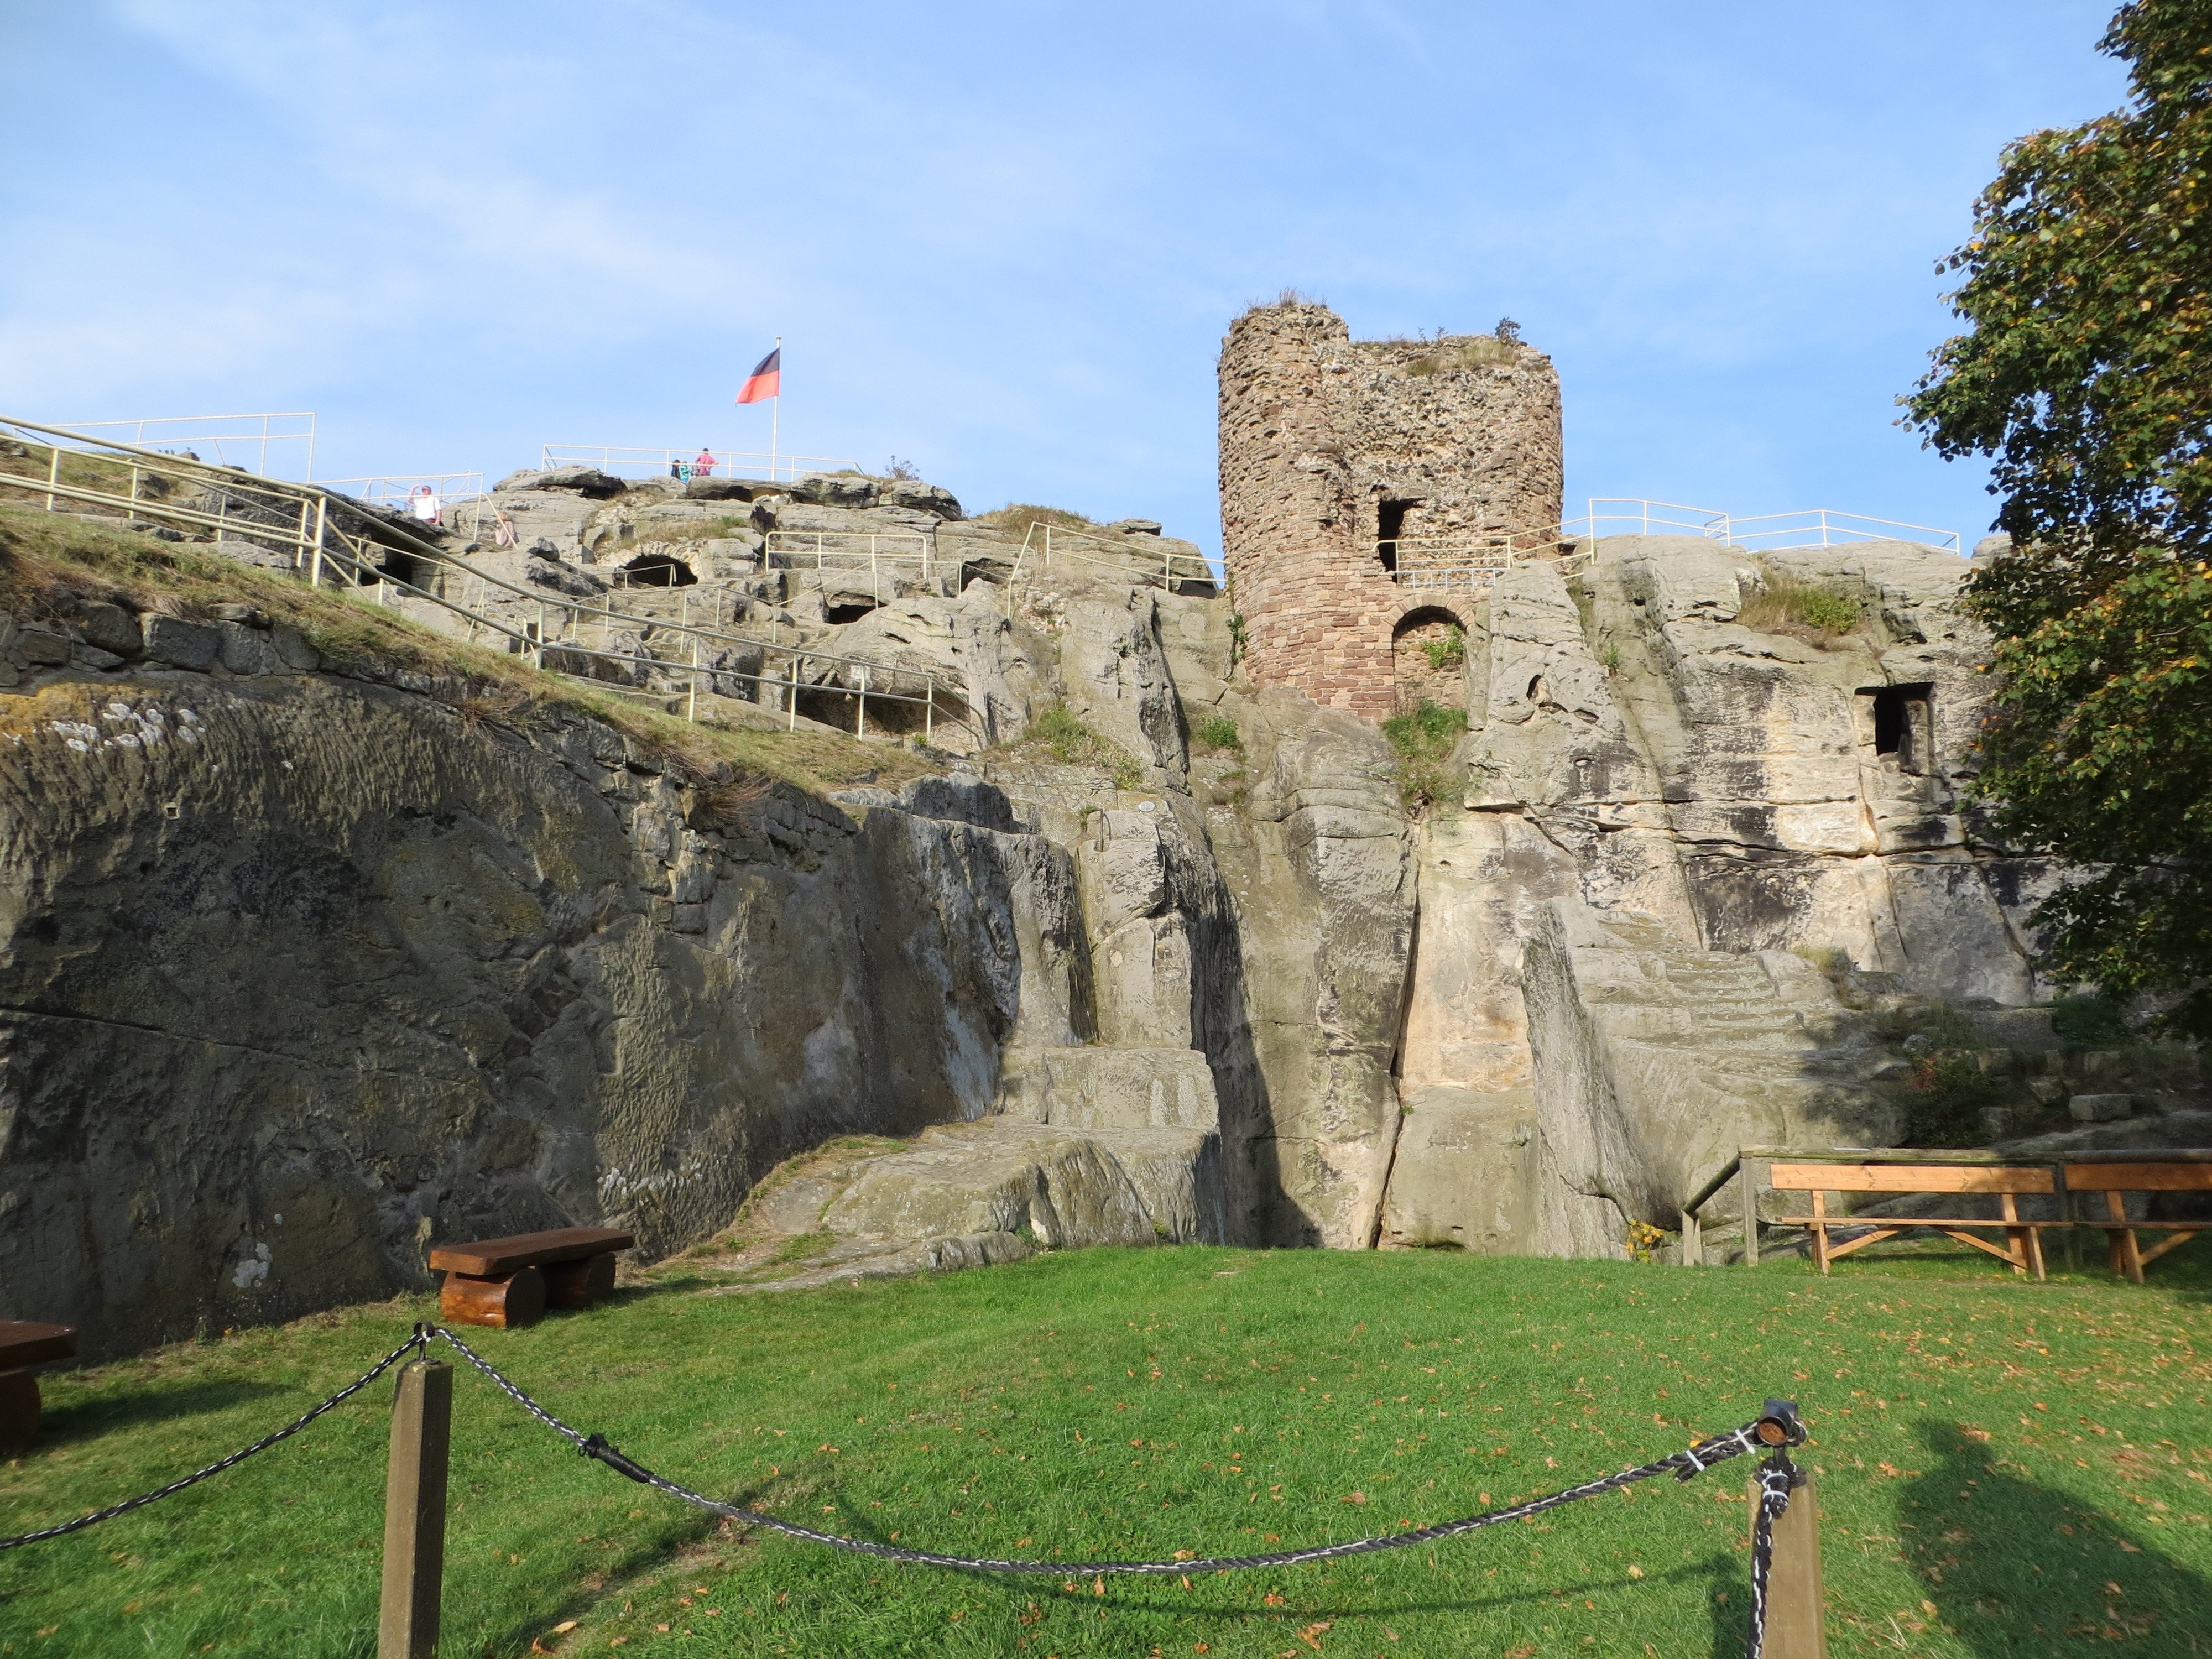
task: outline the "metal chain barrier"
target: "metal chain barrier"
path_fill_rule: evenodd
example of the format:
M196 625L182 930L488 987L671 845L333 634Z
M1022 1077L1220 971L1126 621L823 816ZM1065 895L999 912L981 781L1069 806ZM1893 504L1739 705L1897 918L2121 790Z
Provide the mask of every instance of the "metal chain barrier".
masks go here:
M280 1429L221 1460L161 1487L51 1528L0 1540L0 1551L76 1532L167 1497L236 1465L289 1437L357 1393L411 1352L426 1358L431 1340L444 1340L524 1411L571 1443L577 1451L631 1479L707 1511L802 1540L885 1560L951 1569L1001 1573L1102 1577L1105 1575L1179 1575L1288 1566L1414 1547L1527 1518L1668 1473L1682 1483L1735 1456L1771 1450L1759 1471L1760 1498L1753 1522L1752 1609L1748 1659L1759 1659L1763 1646L1774 1523L1786 1510L1797 1475L1785 1449L1804 1443L1805 1431L1789 1402L1769 1400L1763 1414L1737 1429L1644 1464L1501 1509L1405 1532L1264 1554L1132 1561L1071 1562L954 1556L830 1534L716 1499L674 1482L629 1458L599 1434L584 1434L554 1416L449 1328L421 1322L412 1335L355 1380Z
M525 1409L588 1455L635 1480L711 1512L798 1539L883 1559L963 1570L1011 1573L1081 1575L1170 1575L1285 1566L1413 1547L1528 1517L1667 1473L1684 1482L1717 1464L1749 1452L1802 1443L1803 1431L1791 1411L1778 1401L1768 1401L1768 1413L1729 1433L1645 1464L1506 1508L1407 1532L1267 1554L1144 1561L1064 1562L951 1556L830 1534L714 1499L670 1480L629 1458L598 1434L585 1435L553 1416L448 1329L428 1327L428 1334L447 1341Z
M365 1373L285 1425L258 1440L193 1473L162 1486L55 1526L19 1536L0 1538L0 1551L74 1533L164 1498L237 1465L292 1436L363 1389L411 1351L426 1350L428 1339L419 1331L380 1359Z

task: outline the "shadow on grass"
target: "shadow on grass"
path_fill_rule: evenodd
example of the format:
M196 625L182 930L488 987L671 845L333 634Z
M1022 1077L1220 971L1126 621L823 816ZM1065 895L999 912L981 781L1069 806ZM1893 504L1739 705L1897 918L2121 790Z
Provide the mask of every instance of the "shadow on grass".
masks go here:
M2136 1533L2063 1492L2039 1487L1953 1424L1928 1421L1919 1431L1935 1462L1903 1489L1902 1550L1944 1624L1976 1655L2011 1656L2052 1650L2061 1643L2129 1640L2144 1644L2130 1651L2165 1654L2212 1653L2204 1635L2212 1607L2212 1582L2162 1553L2149 1533Z
M61 1405L47 1404L35 1443L40 1450L88 1439L126 1427L195 1416L274 1396L291 1397L293 1391L274 1384L244 1381L206 1381L179 1384L161 1380L135 1391L112 1394Z
M769 1533L743 1528L726 1517L694 1509L605 1565L598 1588L580 1589L514 1624L495 1640L491 1651L543 1652L562 1620L587 1618L611 1595L649 1581L720 1532L733 1551L758 1544ZM1300 1602L1295 1613L1261 1607L1207 1607L1205 1615L1261 1632L1279 1626L1286 1640L1316 1619L1389 1618L1419 1613L1475 1613L1630 1591L1630 1580L1608 1576L1505 1593ZM1702 1583L1711 1612L1713 1659L1737 1659L1745 1651L1749 1607L1749 1562L1741 1552L1720 1551L1700 1563L1652 1573L1643 1581L1645 1588ZM1089 1577L1071 1578L1073 1565L1031 1575L934 1568L1017 1595L1091 1606L1093 1593ZM1188 1617L1191 1606L1176 1593L1174 1575L1114 1580L1118 1607L1175 1619ZM836 1517L821 1520L823 1528L856 1540L887 1545L892 1540L881 1521L839 1500ZM759 1509L771 1502L769 1492L744 1487L723 1500L740 1508Z

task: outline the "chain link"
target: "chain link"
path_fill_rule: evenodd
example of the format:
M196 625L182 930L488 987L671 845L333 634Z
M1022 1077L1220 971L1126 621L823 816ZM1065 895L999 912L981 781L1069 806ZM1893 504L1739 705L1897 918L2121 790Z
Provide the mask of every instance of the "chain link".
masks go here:
M361 1390L412 1350L427 1353L426 1328L418 1325L416 1334L392 1351L355 1381L323 1400L295 1419L260 1439L191 1474L161 1487L55 1526L19 1536L0 1538L0 1552L82 1530L172 1495L236 1465L286 1439Z
M434 1327L431 1334L448 1342L529 1413L591 1456L631 1479L706 1510L805 1541L892 1561L961 1570L1023 1574L1104 1575L1172 1575L1285 1566L1422 1545L1519 1520L1668 1473L1685 1482L1715 1464L1759 1449L1761 1419L1651 1462L1504 1509L1407 1532L1267 1554L1143 1561L1063 1562L953 1556L830 1534L708 1497L663 1477L621 1453L600 1435L586 1436L552 1415L448 1330Z

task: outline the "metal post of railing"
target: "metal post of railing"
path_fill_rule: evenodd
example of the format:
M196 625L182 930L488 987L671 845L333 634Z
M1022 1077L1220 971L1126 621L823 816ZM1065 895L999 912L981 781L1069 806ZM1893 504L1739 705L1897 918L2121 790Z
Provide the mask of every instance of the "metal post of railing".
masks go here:
M534 665L542 671L544 665L544 642L546 612L544 602L538 603L538 620L536 632Z
M864 740L866 734L866 703L868 684L868 671L864 667L860 672L860 683L856 736Z
M452 1367L445 1363L418 1360L400 1370L395 1393L387 1472L387 1503L377 1659L431 1659L437 1647L441 1613L452 1391Z
M925 744L928 746L933 740L933 719L935 690L933 675L926 678Z
M696 724L698 696L700 659L700 647L698 636L695 634L691 637L691 666L687 719Z
M787 731L795 731L801 659L795 653L792 659L788 709Z
M58 443L52 446L50 449L49 491L46 498L46 510L51 514L55 510L55 495L52 488L58 483L59 461L61 453L60 447Z

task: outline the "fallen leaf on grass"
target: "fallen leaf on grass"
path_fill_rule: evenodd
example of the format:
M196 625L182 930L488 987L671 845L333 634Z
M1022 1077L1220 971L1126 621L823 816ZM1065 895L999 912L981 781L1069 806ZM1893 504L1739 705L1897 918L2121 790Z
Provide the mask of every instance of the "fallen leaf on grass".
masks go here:
M559 1622L552 1627L552 1634L564 1634L576 1628L580 1621L573 1619Z
M1315 1652L1322 1651L1321 1644L1316 1638L1321 1633L1331 1628L1330 1621L1322 1621L1310 1625L1299 1632L1299 1639Z
M1632 1564L1627 1567L1627 1576L1632 1579L1641 1579L1645 1576L1644 1571L1639 1565Z

